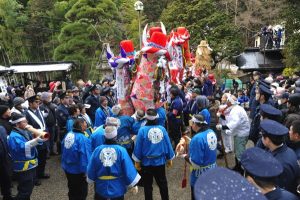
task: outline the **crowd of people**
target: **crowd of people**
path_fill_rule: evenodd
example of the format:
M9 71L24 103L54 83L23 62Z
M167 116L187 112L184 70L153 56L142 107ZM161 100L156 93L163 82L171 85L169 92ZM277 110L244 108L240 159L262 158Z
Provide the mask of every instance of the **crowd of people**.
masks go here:
M134 193L138 193L138 186L144 187L145 200L153 199L152 190L153 178L156 180L162 200L173 199L169 194L166 168L172 167L174 158L178 157L191 166L190 179L191 199L209 199L206 195L219 196L218 189L211 193L205 185L211 180L222 183L220 173L231 180L239 179L240 184L257 191L255 198L296 200L299 196L300 188L299 183L300 179L300 74L296 74L292 77L270 74L265 75L255 71L245 87L236 85L230 89L218 84L213 74L207 74L200 77L193 77L192 73L188 73L180 84L169 83L166 93L155 99L162 103L160 107L137 110L132 116L124 115L124 109L117 102L115 80L105 79L100 83L96 84L85 83L81 80L74 85L70 84L66 91L61 89L60 81L53 82L43 91L35 91L32 86L9 86L6 93L0 93L0 177L1 193L4 200L16 199L21 200L29 200L34 187L43 184L40 179L47 179L51 176L44 171L50 156L61 155L61 166L65 173L68 183L68 199L86 199L89 183L95 186L94 199L124 199L124 195L129 189ZM235 165L232 170L218 169L216 161L231 152L235 155ZM17 197L13 197L11 192L12 178L16 178L18 185ZM235 189L236 193L252 194L249 190ZM255 147L246 149L246 145L251 140ZM242 174L248 181L237 175L233 171ZM210 189L217 187L211 184Z

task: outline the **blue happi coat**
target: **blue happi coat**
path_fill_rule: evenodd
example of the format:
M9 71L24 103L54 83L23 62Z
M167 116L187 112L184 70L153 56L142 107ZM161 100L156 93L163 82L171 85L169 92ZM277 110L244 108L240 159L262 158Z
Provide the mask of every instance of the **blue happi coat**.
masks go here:
M115 144L109 145L105 144L96 148L93 153L89 162L87 175L88 179L95 182L96 189L96 193L103 197L108 198L113 198L122 196L127 192L127 187L131 187L136 185L140 179L140 176L137 172L125 148Z
M100 126L105 124L107 116L108 117L114 116L113 115L113 114L110 107L109 108L108 106L106 111L102 110L104 109L103 107L99 107L96 111L95 113L95 117L94 128L96 128Z
M145 125L147 121L144 119L142 120L136 120L133 125L133 129L132 127L133 131L133 134L136 135L138 134L139 129Z
M166 119L166 110L162 107L160 107L156 109L158 116L159 116L157 120L157 124L162 126L165 127Z
M133 128L134 120L132 117L124 115L116 117L120 120L121 125L118 129L117 139L117 143L124 147L125 148L131 148L133 140L132 142L131 138L131 134L135 134L133 132Z
M7 141L9 153L10 153L13 163L13 171L18 172L26 171L34 168L37 167L38 163L37 158L37 151L36 147L31 147L27 142L33 139L31 133L27 131L16 128L14 129L13 129L9 136Z
M190 181L190 185L193 187L198 177L205 171L211 168L216 167L217 153L217 138L213 130L209 129L205 130L207 131L197 133L192 139L189 146L189 154L190 158L189 158L192 165L191 168Z
M174 158L174 152L167 132L165 128L159 125L153 125L141 127L138 133L132 158L137 162L141 162L141 165L146 166L156 166L165 165L166 161Z
M67 173L74 174L86 173L87 169L88 162L91 155L91 147L89 139L84 135L85 134L75 130L73 130L66 135L62 142L62 152L61 163L62 167Z
M102 124L100 127L98 127L90 137L92 152L99 146L103 144L104 144L105 140L105 135L104 137L105 130Z

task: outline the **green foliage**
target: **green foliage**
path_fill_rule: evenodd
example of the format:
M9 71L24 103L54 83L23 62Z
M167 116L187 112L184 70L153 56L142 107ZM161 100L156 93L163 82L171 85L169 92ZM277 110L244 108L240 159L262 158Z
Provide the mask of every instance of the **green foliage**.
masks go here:
M164 23L169 27L174 28L181 26L187 27L190 32L191 36L191 40L190 45L195 49L200 42L202 40L206 39L214 50L214 53L218 53L221 58L232 58L232 56L238 55L243 48L241 35L238 29L234 25L231 18L221 10L220 11L215 1L209 0L196 1L180 0L174 0L163 12L161 18Z
M300 65L300 58L299 60L300 54L300 11L299 6L300 8L300 2L298 1L293 0L289 0L288 8L283 14L284 19L285 17L286 23L285 27L286 29L287 40L286 43L284 53L285 58L284 61L287 67L291 67L295 68L296 67L299 71Z
M26 42L21 39L24 34L24 29L21 25L28 20L26 16L22 14L22 10L23 6L14 0L0 0L0 45L1 47L0 52L2 51L5 55L2 60L0 64L5 65L10 65L10 62L17 62L22 60L26 60L29 56L26 46Z
M120 38L120 32L117 28L115 20L119 19L117 8L113 1L109 0L77 0L66 13L64 17L68 20L62 27L58 39L59 43L54 52L54 56L55 60L71 60L76 62L79 67L79 71L78 76L84 79L88 79L88 71L90 71L90 67L95 67L95 64L99 55L96 55L97 50L102 49L102 43L111 41ZM58 10L63 10L67 4L62 4L59 8L64 8Z
M172 0L159 0L161 1L153 0L145 0L144 2L143 0L144 6L144 11L143 11L146 16L147 20L147 22L157 22L163 11L171 1Z

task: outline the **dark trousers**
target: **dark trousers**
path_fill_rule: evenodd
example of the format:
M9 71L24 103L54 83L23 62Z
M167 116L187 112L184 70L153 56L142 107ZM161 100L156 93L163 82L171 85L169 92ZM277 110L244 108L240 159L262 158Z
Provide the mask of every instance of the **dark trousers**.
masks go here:
M191 200L195 200L194 191L194 187L191 187Z
M36 168L34 168L27 171L21 172L16 172L17 179L18 183L18 188L17 186L18 193L16 197L16 200L29 200L33 190L36 178Z
M168 191L168 187L165 170L165 165L161 165L159 166L142 166L142 175L143 179L144 191L145 200L152 200L153 198L152 191L153 193L153 186L152 188L153 180L153 176L159 188L161 197L162 200L168 200L169 198Z
M183 121L180 119L173 119L173 117L171 121L170 118L168 122L169 126L169 135L171 140L174 141L174 142L175 148L179 142L182 135L181 132L183 124Z
M44 176L45 172L45 169L47 157L47 148L43 147L38 147L38 161L37 174L37 178L42 177L40 176ZM45 145L44 143L43 145Z
M49 145L49 151L52 152L53 152L53 148L55 140L56 134L56 126L54 125L50 127L48 127L48 130L50 134Z
M96 193L95 196L95 200L124 200L124 196L122 196L114 198L107 198L103 197Z
M4 198L12 196L11 195L11 185L12 183L10 175L11 175L10 170L10 165L6 162L8 161L0 160L0 183L1 193Z
M68 182L68 187L69 191L68 194L69 200L85 200L87 196L88 192L88 185L86 181L86 177L84 173L78 174L71 174L66 172L65 171Z
M59 141L57 143L57 149L58 153L61 153L61 143L67 133L66 129L65 128L61 128L59 127L58 131L58 135Z

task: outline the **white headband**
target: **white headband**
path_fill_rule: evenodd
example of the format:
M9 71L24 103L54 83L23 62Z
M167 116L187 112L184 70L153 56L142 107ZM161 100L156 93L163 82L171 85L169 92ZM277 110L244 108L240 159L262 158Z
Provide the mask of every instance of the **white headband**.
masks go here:
M145 114L145 118L148 120L154 120L158 118L159 118L158 114L155 116L153 116Z
M205 121L200 121L193 116L191 120L193 122L203 124L207 124L207 122Z
M117 135L117 128L114 127L112 131L112 132L109 133L105 131L105 135L104 133L105 137L105 138L110 139L112 139L116 137Z
M12 121L13 120L8 121L12 124L16 124L22 121L25 121L26 119L27 118L24 117L20 118L16 120Z

